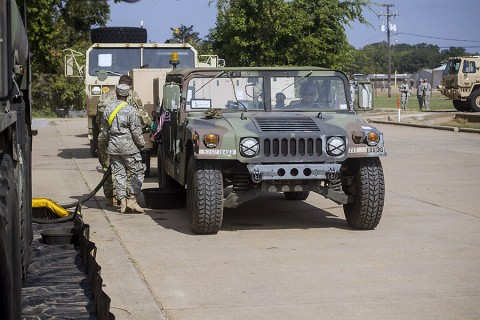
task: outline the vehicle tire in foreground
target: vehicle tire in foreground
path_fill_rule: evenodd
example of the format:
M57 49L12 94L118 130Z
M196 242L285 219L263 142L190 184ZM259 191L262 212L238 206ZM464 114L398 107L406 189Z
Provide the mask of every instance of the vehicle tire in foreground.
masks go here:
M347 169L353 177L353 184L349 186L343 186L346 193L354 196L354 201L343 206L346 219L349 226L354 229L367 230L374 229L378 224L381 218L384 204L385 189L383 169L379 158L363 158L350 161Z
M453 105L456 110L460 112L466 112L470 111L470 107L467 101L455 100L453 100Z
M14 170L13 162L10 156L5 154L0 154L0 319L20 319L21 311L20 303L21 301L21 276L22 272L21 259L21 248L20 223L18 205L18 197L15 185Z
M470 105L471 111L476 112L480 112L480 89L476 89L478 90L473 91L467 101L468 101L469 105Z
M196 160L192 157L189 163L187 181L187 207L192 219L191 227L194 232L200 234L216 234L219 230L221 226L223 218L223 181L221 172L218 164L213 161L205 160Z
M308 191L300 191L296 192L284 192L284 195L287 200L306 200L308 197L310 192Z

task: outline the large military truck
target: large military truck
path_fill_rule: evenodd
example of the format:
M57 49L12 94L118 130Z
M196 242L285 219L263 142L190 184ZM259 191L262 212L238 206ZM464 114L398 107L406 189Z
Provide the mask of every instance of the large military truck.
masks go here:
M469 56L467 57L450 57L443 72L442 79L442 83L439 87L441 93L449 99L453 100L453 104L456 110L461 111L465 111L480 112L480 56Z
M214 66L223 62L215 56L200 57L194 47L189 44L180 42L176 40L165 43L147 43L147 30L143 28L127 27L106 27L93 29L91 37L92 45L86 52L85 70L80 67L80 72L75 73L76 52L71 52L66 57L66 76L73 76L78 73L85 79L86 101L86 109L88 120L88 137L92 156L96 157L97 153L99 129L96 120L97 106L100 96L114 89L121 75L128 74L133 78L133 89L138 92L147 112L151 115L153 110L154 102L153 98L154 86L154 79L157 79L156 86L162 86L166 73L175 67L190 68L205 65ZM147 132L145 136L146 145L142 151L146 168L146 173L148 176L150 165L150 155L153 144Z
M32 185L31 180L31 144L32 140L31 119L31 96L30 87L31 81L29 48L24 20L20 14L15 0L0 0L0 319L21 319L21 280L26 274L30 259L30 246L33 236L31 212Z
M354 110L371 110L373 106L367 83L360 84L356 100L358 104L353 106L347 76L339 71L313 67L273 67L266 68L176 69L166 75L161 110L163 123L157 157L159 187L170 192L186 192L186 200L193 231L202 234L217 233L221 227L224 208L236 207L267 192L282 192L287 200L298 201L307 199L311 191L315 192L342 205L349 226L355 229L374 229L380 221L383 211L385 188L383 171L379 157L386 155L383 133L365 122Z

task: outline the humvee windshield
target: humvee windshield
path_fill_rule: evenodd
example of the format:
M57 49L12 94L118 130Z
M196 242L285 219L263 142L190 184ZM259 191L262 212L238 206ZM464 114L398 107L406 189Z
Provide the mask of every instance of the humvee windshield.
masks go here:
M177 52L180 63L176 66L184 68L188 68L195 67L195 58L193 50L174 48L141 48L137 47L125 48L113 48L95 48L90 51L89 56L89 69L88 71L91 76L96 76L98 71L103 70L120 74L127 74L129 70L142 67L147 68L172 68L170 61L172 52Z
M241 76L233 73L207 77L197 77L190 80L188 84L187 103L187 111L212 108L219 108L228 111L270 110L275 111L294 111L303 110L307 111L326 110L349 110L347 96L344 81L339 77L305 76L259 76L255 77Z

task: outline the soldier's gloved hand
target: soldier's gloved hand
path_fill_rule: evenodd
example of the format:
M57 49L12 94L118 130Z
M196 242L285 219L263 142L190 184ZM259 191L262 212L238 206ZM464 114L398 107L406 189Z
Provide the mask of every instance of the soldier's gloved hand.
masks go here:
M149 126L150 130L150 132L156 132L156 131L158 128L157 124L153 121L152 121Z

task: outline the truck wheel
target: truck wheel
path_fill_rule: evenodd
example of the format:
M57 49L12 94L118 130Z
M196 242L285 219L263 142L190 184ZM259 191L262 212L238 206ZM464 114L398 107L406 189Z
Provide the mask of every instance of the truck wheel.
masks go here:
M478 90L473 91L467 101L468 101L472 112L480 112L480 89L476 89Z
M310 191L299 191L297 192L284 192L284 195L287 200L305 200L308 198Z
M135 27L105 27L103 28L97 28L91 30L91 39L92 43L147 43L147 30L143 28Z
M92 157L97 158L98 156L97 150L98 148L98 144L99 128L96 122L96 117L93 117L92 122L93 123L92 132L93 137L91 141L90 142L90 152Z
M187 181L187 208L191 215L192 222L191 227L194 232L200 234L216 234L219 230L221 226L223 218L223 183L221 171L217 163L207 160L197 161L192 157L189 163Z
M354 196L354 202L343 205L345 216L348 224L352 229L369 230L374 229L378 224L381 218L383 210L385 190L383 169L379 158L365 158L356 160L351 162L352 166L347 169L353 175L353 184L349 186L344 186L344 189L347 194Z
M13 162L10 156L5 154L0 154L0 318L5 319L21 319L21 309L20 305L21 299L21 275L22 271L21 260L21 250L20 227L18 201L17 191L15 187L14 168Z
M453 100L453 105L456 110L460 112L466 112L470 111L470 107L467 101L455 100Z
M161 146L159 146L157 152L157 172L158 170L157 176L159 188L179 188L183 189L184 187L182 186L171 177L167 174L164 168L165 158L164 152Z

